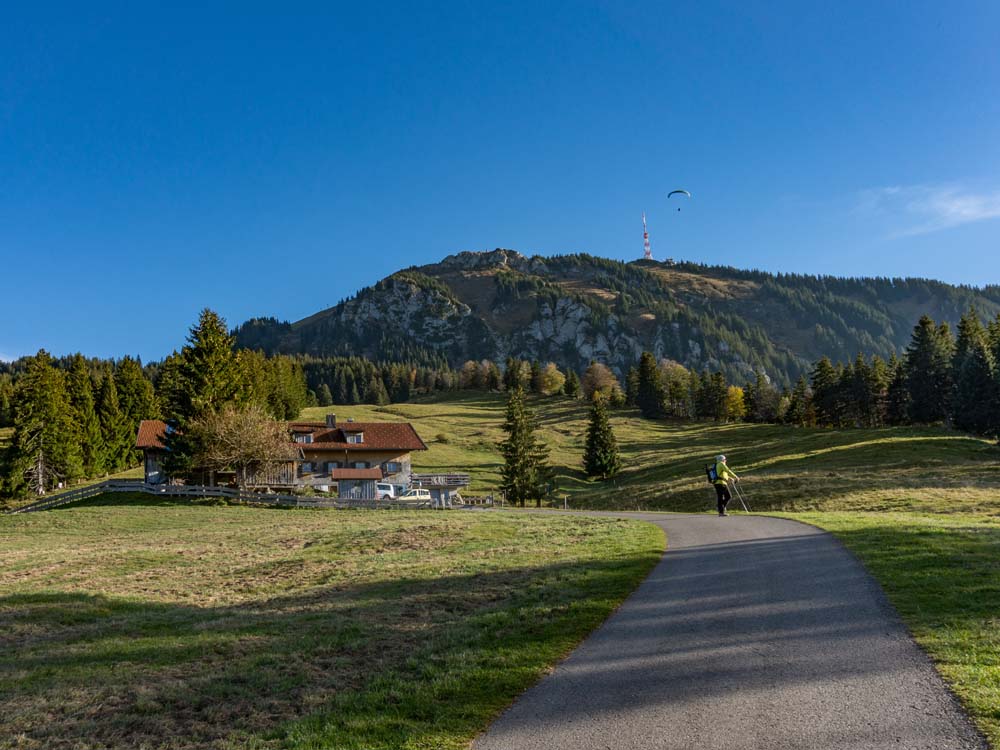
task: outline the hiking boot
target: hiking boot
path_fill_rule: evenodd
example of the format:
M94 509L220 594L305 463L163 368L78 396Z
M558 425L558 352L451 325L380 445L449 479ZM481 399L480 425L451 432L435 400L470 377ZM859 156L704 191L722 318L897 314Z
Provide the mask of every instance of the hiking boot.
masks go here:
M726 512L722 512L718 514L721 517L730 515Z

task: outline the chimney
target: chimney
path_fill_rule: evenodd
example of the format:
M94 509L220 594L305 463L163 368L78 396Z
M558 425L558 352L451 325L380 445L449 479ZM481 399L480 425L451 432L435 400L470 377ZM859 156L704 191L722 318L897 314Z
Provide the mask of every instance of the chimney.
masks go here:
M337 424L336 415L334 414L326 414L326 426L329 428L335 428Z

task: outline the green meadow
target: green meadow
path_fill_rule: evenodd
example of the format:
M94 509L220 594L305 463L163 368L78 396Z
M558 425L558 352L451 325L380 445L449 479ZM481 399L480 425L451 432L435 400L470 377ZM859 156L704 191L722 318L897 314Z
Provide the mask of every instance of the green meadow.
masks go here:
M166 502L114 494L75 508L0 518L0 748L459 748L607 616L659 560L665 541L658 527L631 521L468 512L288 511Z

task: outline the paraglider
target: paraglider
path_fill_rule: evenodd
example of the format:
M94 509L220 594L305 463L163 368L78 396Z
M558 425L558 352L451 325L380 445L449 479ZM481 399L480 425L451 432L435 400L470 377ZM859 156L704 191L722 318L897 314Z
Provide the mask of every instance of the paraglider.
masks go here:
M668 200L675 195L684 195L691 199L691 194L686 190L682 189L678 189L670 192L667 196ZM679 211L682 209L678 206L677 210Z

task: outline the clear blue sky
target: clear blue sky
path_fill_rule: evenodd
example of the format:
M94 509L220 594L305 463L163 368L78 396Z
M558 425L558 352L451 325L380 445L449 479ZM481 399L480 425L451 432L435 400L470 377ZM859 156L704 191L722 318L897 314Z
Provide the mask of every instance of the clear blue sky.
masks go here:
M12 4L0 30L0 357L48 350L158 359L179 345L201 307L212 306L234 324L254 315L302 318L407 265L429 263L459 250L504 247L545 254L581 251L628 260L641 254L640 211L648 213L654 255L772 270L860 275L918 275L976 284L1000 281L1000 3L982 2L838 2L556 3L240 4L150 8L148 4ZM695 195L677 214L664 199L677 186Z

